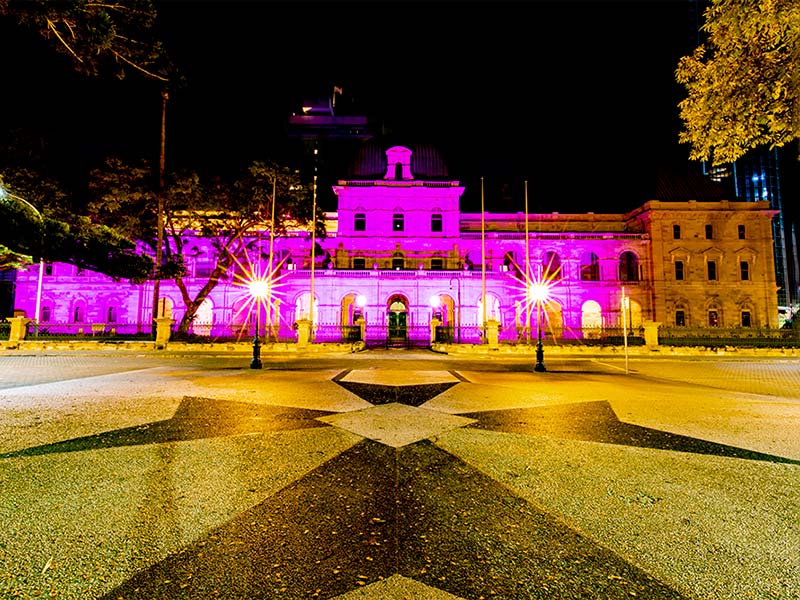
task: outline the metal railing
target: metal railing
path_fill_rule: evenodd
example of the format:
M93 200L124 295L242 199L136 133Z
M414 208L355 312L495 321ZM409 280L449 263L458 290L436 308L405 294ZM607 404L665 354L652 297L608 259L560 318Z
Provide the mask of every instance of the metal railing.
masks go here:
M737 327L659 327L658 342L660 346L689 346L713 348L725 347L760 348L800 348L800 324L781 328ZM412 348L431 347L431 330L428 324L389 327L385 324L366 324L364 340L360 326L335 323L316 323L311 329L310 343L348 343L363 342L368 347L399 347ZM28 323L26 340L96 341L101 342L142 341L154 339L152 325L148 323L92 323L44 322L37 324L32 321ZM640 346L645 344L643 328L602 327L582 328L552 327L548 325L542 328L542 343L549 346ZM250 342L254 335L254 325L250 323L194 323L188 333L179 333L177 321L173 326L170 340L194 343ZM485 329L478 324L463 324L459 326L448 325L437 326L434 331L434 342L445 344L485 344ZM501 327L498 332L499 344L517 346L534 346L538 343L537 327ZM295 327L283 323L270 328L260 327L259 336L264 342L297 343L299 333ZM0 323L0 340L10 338L10 323L4 319Z

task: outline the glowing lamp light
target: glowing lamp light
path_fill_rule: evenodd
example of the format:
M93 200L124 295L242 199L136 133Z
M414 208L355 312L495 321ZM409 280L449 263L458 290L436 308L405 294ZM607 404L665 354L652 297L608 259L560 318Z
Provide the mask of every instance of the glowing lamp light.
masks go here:
M431 307L435 309L441 306L441 300L439 296L435 295L430 298L429 302Z
M367 298L363 294L359 294L356 298L356 303L358 307L362 309L366 306L367 302Z
M530 300L538 304L546 301L549 295L549 286L544 283L534 283L529 286L529 296Z
M529 285L528 289L529 299L535 303L537 307L537 335L536 358L536 362L534 367L534 371L539 372L545 372L546 370L543 360L544 355L542 337L541 306L547 299L549 295L549 287L548 282L534 282Z
M256 298L261 298L266 297L269 291L269 284L267 280L263 279L254 279L248 283L248 287L250 294Z

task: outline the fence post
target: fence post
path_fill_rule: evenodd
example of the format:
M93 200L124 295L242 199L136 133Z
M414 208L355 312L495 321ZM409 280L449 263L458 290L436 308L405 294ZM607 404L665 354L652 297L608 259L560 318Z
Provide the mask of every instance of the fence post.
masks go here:
M159 350L166 349L171 333L172 317L168 316L163 316L155 319L156 321L156 335L155 348Z
M499 349L499 321L491 319L486 322L487 330L487 339L488 345L490 349Z
M297 321L298 329L298 347L303 348L307 347L309 343L311 336L311 321L306 319L301 319Z
M434 317L430 322L430 341L431 345L438 341L436 335L437 327L441 324L440 320Z
M360 329L360 342L366 342L366 322L362 315L362 317L357 318L356 323Z
M11 325L10 327L9 342L14 343L25 340L27 333L27 324L34 320L24 317L8 317L7 319Z
M644 333L644 339L646 347L656 347L659 345L658 336L658 329L662 323L660 322L649 321L645 320L643 323Z

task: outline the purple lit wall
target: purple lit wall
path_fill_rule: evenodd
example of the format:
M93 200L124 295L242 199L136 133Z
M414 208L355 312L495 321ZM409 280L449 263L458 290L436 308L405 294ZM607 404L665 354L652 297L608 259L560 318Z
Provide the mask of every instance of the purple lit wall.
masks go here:
M516 340L526 335L524 325L529 321L535 335L536 309L526 302L528 283L547 279L551 294L543 309L548 338L583 337L600 328L622 326L622 292L631 299L626 324L635 328L650 320L674 325L673 310L683 302L696 324L704 324L710 297L723 297L721 308L727 324L735 325L742 310L751 310L757 325L771 325L774 302L768 298L775 281L765 272L747 282L722 282L716 290L672 280L675 260L684 251L693 268L708 259L709 245L670 237L674 222L685 223L685 228L710 220L745 219L753 233L769 228L770 213L754 203L707 203L650 203L628 214L531 214L509 214L461 214L458 203L464 190L458 181L420 178L413 171L413 151L402 146L385 151L385 171L382 177L339 181L333 188L338 200L337 211L327 215L328 236L318 242L327 253L310 271L311 241L309 233L297 230L274 240L274 264L281 263L274 295L273 324L282 339L292 338L297 320L311 317L319 325L353 325L360 314L366 321L368 339L381 340L401 323L407 335L428 336L431 319L437 316L445 326L461 326L465 343L480 343L484 289L486 296L485 319L499 321L501 340ZM54 264L43 279L41 324L90 327L92 323L148 329L151 320L152 286L123 283L64 264ZM195 333L243 330L251 318L247 290L227 279L215 288L194 322ZM721 240L717 245L732 274L735 262L752 255L753 271L768 262L772 239L761 233L746 242ZM33 318L37 288L37 264L18 274L15 309ZM185 278L193 294L206 282L208 243L194 237L197 257L188 263L192 277ZM177 321L183 312L181 297L174 283L162 282L160 292ZM367 301L362 308L355 301L360 295ZM309 300L313 286L313 316Z

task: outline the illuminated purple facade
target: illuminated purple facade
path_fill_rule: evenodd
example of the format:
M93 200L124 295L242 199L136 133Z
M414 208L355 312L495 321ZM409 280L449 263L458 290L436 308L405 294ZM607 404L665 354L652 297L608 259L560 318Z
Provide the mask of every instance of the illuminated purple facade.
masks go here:
M273 264L280 265L269 314L277 340L296 340L298 321L311 320L316 342L335 337L336 330L365 320L367 344L409 338L430 339L433 318L453 342L482 343L482 323L497 321L500 341L517 341L536 335L536 306L529 303L528 282L547 281L550 290L541 312L547 339L588 337L605 328L622 327L624 311L627 326L636 328L651 320L665 325L736 326L777 326L777 307L772 257L771 212L765 203L711 202L650 202L627 214L532 214L460 213L459 202L465 188L447 177L439 156L429 148L395 147L363 155L353 177L334 185L339 207L327 215L327 238L315 241L324 251L311 268L311 233L298 230L272 240ZM152 284L115 283L107 277L59 263L47 266L41 290L41 325L106 328L145 327L151 322ZM246 291L230 277L215 287L194 321L194 334L216 336L252 333L252 313ZM205 282L212 266L207 241L195 237L189 245L189 291L195 293ZM36 306L38 265L17 274L16 309L32 317ZM176 322L184 306L175 284L163 281L159 290ZM262 233L262 252L270 245L268 232Z

